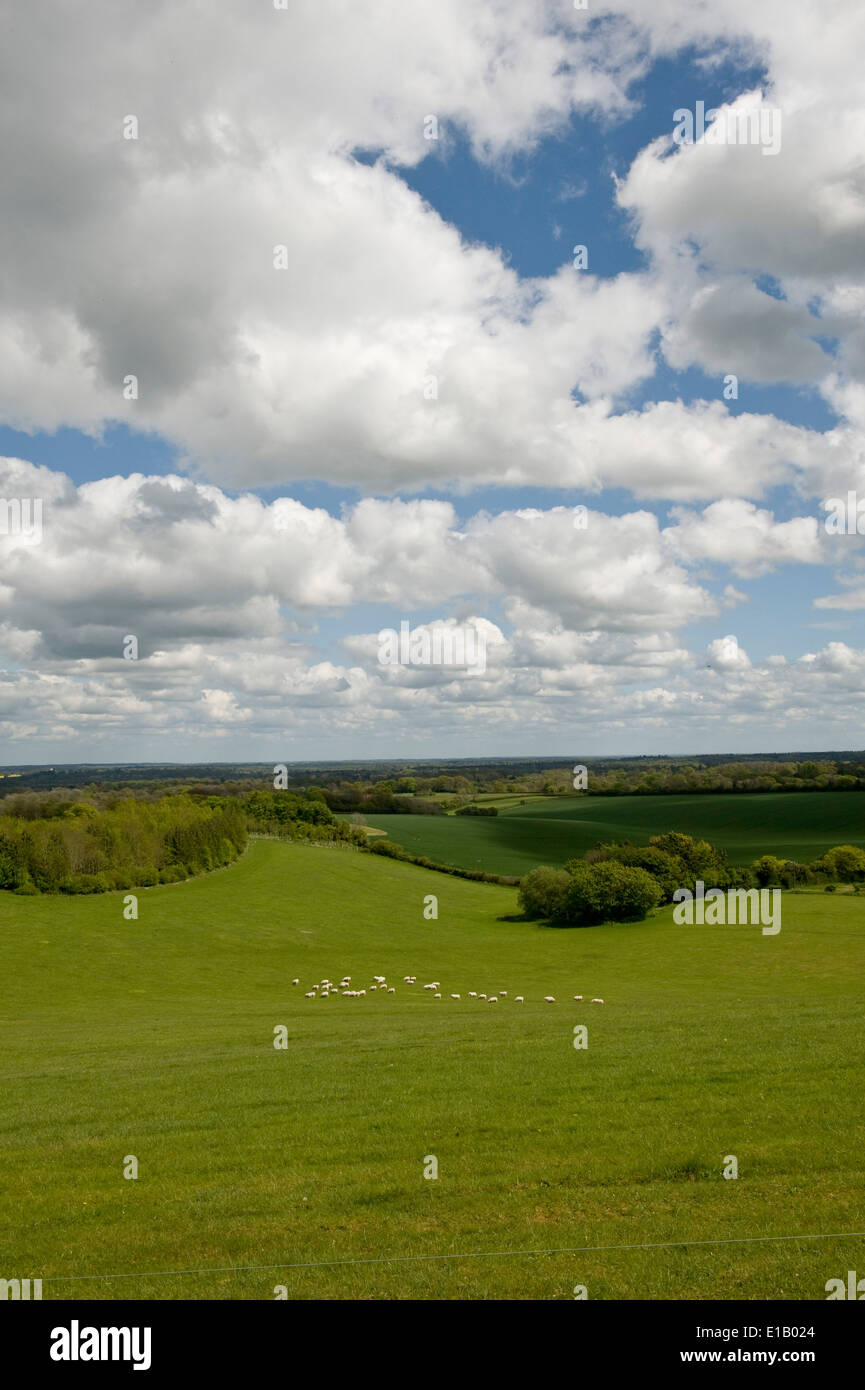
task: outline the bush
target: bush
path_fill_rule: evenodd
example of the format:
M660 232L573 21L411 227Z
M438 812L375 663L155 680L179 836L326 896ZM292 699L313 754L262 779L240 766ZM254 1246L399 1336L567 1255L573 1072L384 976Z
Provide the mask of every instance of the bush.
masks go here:
M532 870L520 882L519 899L525 915L580 925L598 924L607 921L642 920L661 900L661 888L655 879L644 869L609 860L592 864L573 859L562 871L545 866Z
M398 859L405 859L410 857L407 851L401 846L393 842L377 839L370 847L370 852Z
M610 921L644 920L651 909L661 902L661 889L658 883L645 869L625 865L611 859L595 865L575 865L565 903L566 919L576 925L587 925Z
M858 882L865 880L865 851L851 845L840 845L827 851L813 863L812 868L844 883Z
M688 877L687 868L680 858L656 846L638 846L628 843L602 844L596 851L590 853L591 862L599 863L612 860L627 866L641 868L650 874L658 884L661 892L660 901L666 903L672 902L673 894L678 887L683 886Z
M455 815L461 816L465 815L480 816L498 816L498 811L497 807L470 804L456 809Z
M568 872L545 866L539 866L528 873L520 882L518 894L518 902L525 916L532 918L547 918L553 920L563 920L565 916L565 906L572 879Z

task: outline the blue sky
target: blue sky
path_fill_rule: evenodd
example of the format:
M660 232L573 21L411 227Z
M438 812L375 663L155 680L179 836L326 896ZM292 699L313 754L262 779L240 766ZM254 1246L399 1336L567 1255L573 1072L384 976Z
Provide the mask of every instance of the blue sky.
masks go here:
M842 134L822 157L803 83L843 101L854 83L855 6L834 35L802 15L782 34L775 0L761 18L734 0L673 26L623 0L580 25L564 6L504 7L498 32L447 4L437 32L394 23L363 65L317 71L323 20L310 10L285 47L259 16L243 40L262 45L261 91L251 93L232 54L241 17L225 17L214 41L220 108L197 68L187 7L176 14L180 111L164 105L157 32L142 20L142 69L134 80L121 63L97 93L90 121L67 127L72 91L51 91L8 177L20 213L7 234L9 339L0 349L0 456L52 470L56 482L7 464L3 496L45 496L42 544L0 551L5 724L10 761L342 756L684 752L855 746L864 676L860 542L828 543L821 501L856 487L861 466L862 350L853 232L861 207L830 208L857 156ZM492 658L481 681L442 672L381 672L374 634L401 621L483 624ZM781 152L671 144L675 109L731 107L746 97L785 116ZM50 165L58 156L77 185L64 219L50 214ZM106 141L111 118L141 105L140 142ZM141 633L146 656L134 670L117 654L122 628ZM287 275L278 280L265 262L279 241L289 247ZM90 20L93 72L106 39L104 16ZM138 368L141 399L122 402L118 382ZM26 161L47 182L41 204L21 170ZM591 509L585 539L566 514L579 503ZM421 383L436 369L437 400L420 404ZM115 480L185 478L141 491ZM722 399L726 372L738 374L738 399ZM588 247L588 269L573 268L574 245ZM422 137L434 111L440 138Z

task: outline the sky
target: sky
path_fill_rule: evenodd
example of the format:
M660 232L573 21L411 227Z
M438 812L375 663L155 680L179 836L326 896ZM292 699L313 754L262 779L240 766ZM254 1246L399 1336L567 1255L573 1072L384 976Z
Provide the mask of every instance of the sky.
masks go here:
M5 212L0 231L0 763L491 757L857 749L863 745L865 567L855 508L865 509L865 130L859 56L865 49L865 10L858 0L790 6L789 0L489 0L380 0L372 12L347 0L93 1L82 9L36 0L11 12L0 57L0 170ZM391 655L382 632L413 634Z

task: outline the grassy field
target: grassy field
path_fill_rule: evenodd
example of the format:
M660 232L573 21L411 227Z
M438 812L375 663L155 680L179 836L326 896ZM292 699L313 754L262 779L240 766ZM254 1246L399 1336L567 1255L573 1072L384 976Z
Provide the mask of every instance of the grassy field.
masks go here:
M850 792L806 793L650 796L547 798L501 810L495 818L373 815L365 817L370 825L387 831L389 838L411 850L444 863L501 874L522 874L539 864L561 864L574 855L582 855L600 840L618 837L646 844L651 835L675 829L707 840L726 850L732 863L747 864L763 852L808 861L835 844L848 843L865 846L865 798Z
M290 1298L570 1298L581 1283L592 1299L825 1298L824 1283L865 1262L862 1238L732 1244L682 1244L861 1231L865 1109L861 1056L865 907L859 897L786 896L782 933L765 939L756 928L676 928L667 909L645 924L562 931L514 920L515 893L352 852L262 841L235 866L189 883L141 891L139 921L123 920L121 895L59 899L0 896L2 993L0 1273L44 1279L44 1298L267 1299L283 1284ZM394 977L396 994L307 1000L304 988L346 972L365 984L375 972ZM583 1247L659 1244L662 1248L531 1254ZM510 992L495 1007L466 998L470 990ZM423 919L423 896L438 895L438 921ZM573 1027L588 1024L588 1050L573 1049ZM739 1180L722 1179L725 1155L738 1158ZM122 1176L129 1154L140 1162L137 1181ZM277 1024L287 1027L288 1049L272 1046ZM422 1176L429 1155L440 1163L437 1181ZM604 997L604 1006L574 1003L574 993ZM440 1001L420 986L440 979Z

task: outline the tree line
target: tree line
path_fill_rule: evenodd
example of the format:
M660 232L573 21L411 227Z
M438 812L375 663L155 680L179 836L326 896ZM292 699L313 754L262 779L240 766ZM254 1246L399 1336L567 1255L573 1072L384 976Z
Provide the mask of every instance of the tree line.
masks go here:
M855 885L865 884L865 851L848 844L831 848L808 864L768 855L760 856L750 867L730 865L724 851L706 842L675 831L652 837L645 847L624 840L601 844L581 858L570 859L561 869L542 865L521 878L518 896L524 916L578 926L614 921L643 920L654 907L672 902L675 891L683 888L696 895L698 881L705 890L760 887L790 888L817 883L834 892L836 882Z
M319 842L366 844L366 837L347 822L335 818L321 795L258 790L241 799L212 795L196 797L187 792L152 800L137 797L113 798L110 805L101 806L60 796L28 800L22 815L0 814L0 889L23 895L44 893L87 894L176 882L230 864L246 849L249 832Z

